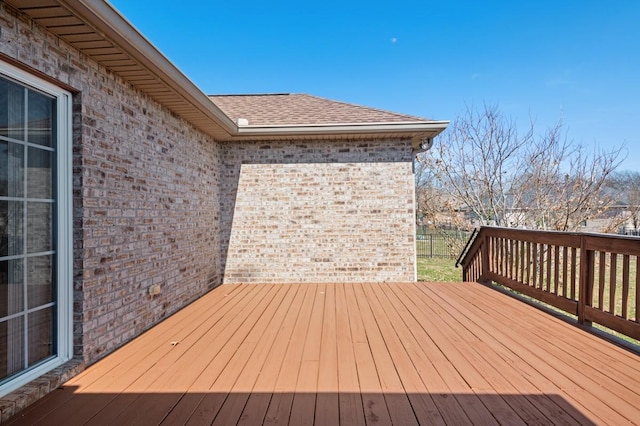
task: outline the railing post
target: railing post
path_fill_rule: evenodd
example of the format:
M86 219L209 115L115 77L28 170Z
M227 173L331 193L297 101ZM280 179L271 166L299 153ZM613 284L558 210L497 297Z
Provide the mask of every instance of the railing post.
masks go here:
M582 234L580 241L580 275L579 284L578 307L578 324L591 325L591 321L586 321L585 316L586 307L591 306L593 299L594 267L594 252L586 249L586 237Z
M490 266L489 257L490 253L489 244L489 239L488 232L485 230L480 249L482 265L482 269L479 275L479 279L483 279L484 275L489 272L489 264Z

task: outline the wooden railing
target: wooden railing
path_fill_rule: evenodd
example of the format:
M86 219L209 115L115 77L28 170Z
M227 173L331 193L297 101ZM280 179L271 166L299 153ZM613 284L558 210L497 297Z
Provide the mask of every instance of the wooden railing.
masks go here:
M463 269L463 281L494 282L577 316L580 324L596 323L640 341L640 238L611 235L523 230L506 228L482 227L460 264Z

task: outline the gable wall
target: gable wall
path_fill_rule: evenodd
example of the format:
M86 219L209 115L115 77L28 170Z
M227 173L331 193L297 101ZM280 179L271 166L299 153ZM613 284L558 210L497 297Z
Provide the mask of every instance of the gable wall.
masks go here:
M293 142L240 142L222 144L223 204L221 223L224 283L249 282L348 282L415 281L415 238L414 181L410 141L386 140L364 141L313 141Z
M203 294L221 282L218 242L219 194L219 156L217 143L165 109L151 99L13 10L0 3L0 52L75 89L73 119L74 287L74 352L88 363L93 362ZM160 284L162 293L152 298L147 292L151 284Z
M415 279L413 184L409 141L368 141L244 142L219 144L85 56L0 2L0 59L9 57L23 66L34 69L75 90L73 102L73 226L74 352L78 362L91 364L222 282L411 281ZM23 390L10 399L0 401L3 419L32 396ZM162 292L153 298L147 293L150 286L159 283ZM45 385L34 384L35 394L41 394ZM7 401L14 405L5 411Z

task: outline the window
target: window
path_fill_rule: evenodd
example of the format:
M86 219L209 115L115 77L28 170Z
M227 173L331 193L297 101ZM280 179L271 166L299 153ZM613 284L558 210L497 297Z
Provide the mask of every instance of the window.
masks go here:
M70 195L70 93L0 62L0 397L69 359L71 355L71 261L70 238L71 222Z

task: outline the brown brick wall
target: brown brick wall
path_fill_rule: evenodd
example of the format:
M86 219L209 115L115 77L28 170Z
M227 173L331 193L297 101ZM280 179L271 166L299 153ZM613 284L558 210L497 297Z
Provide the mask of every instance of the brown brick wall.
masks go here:
M91 363L201 295L221 282L219 247L219 148L215 142L169 112L151 99L0 2L0 52L75 89L73 123L74 278L74 334L76 355ZM162 293L152 299L147 291L151 284L160 284Z
M221 226L225 283L246 282L352 282L375 281L415 281L414 179L411 168L411 141L381 140L376 141L243 142L223 144L223 209Z
M415 280L413 188L410 142L397 140L361 141L249 142L219 144L74 49L0 2L0 59L8 57L57 81L63 86L75 89L73 104L73 134L74 342L76 363L92 363L224 281L246 282L409 281ZM18 406L12 401L0 406L3 419ZM154 284L161 285L161 295L150 297L147 289Z

